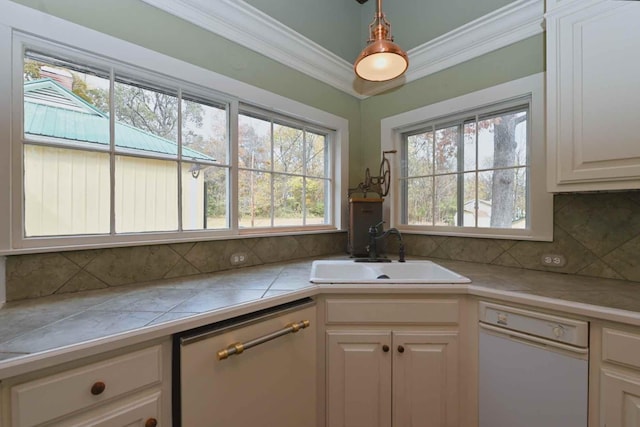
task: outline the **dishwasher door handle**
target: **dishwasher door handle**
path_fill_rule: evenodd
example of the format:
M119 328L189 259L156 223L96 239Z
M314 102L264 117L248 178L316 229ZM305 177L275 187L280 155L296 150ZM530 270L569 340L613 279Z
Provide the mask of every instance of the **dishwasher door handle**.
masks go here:
M291 333L295 333L302 329L306 328L310 326L310 320L303 320L299 322L289 324L284 328L279 330L265 335L261 337L241 343L235 343L217 352L217 356L218 360L223 360L235 354L238 355L251 348L277 338Z

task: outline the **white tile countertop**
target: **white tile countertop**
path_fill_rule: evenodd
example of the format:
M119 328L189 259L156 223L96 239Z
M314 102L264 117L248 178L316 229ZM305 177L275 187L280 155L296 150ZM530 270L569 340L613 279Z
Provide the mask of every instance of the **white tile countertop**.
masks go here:
M437 263L472 280L471 284L374 284L330 284L316 285L308 282L313 258L299 261L266 265L176 279L155 281L136 285L24 300L5 304L0 311L0 379L48 366L154 339L298 299L323 294L353 294L358 293L399 294L464 294L538 306L588 317L640 325L640 283L536 271L474 263L432 259Z

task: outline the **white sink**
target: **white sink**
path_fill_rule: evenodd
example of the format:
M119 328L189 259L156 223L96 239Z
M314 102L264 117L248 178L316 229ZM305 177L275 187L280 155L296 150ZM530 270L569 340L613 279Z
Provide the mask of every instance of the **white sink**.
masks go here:
M311 283L322 284L332 283L367 284L438 284L461 283L469 283L472 281L467 278L430 261L409 261L402 263L397 262L379 263L357 262L353 260L319 260L312 263L310 278Z

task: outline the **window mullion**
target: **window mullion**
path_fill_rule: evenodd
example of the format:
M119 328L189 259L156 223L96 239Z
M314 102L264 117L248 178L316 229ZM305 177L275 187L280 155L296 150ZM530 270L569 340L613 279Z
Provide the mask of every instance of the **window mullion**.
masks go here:
M307 171L307 134L306 127L302 129L303 134L302 161L303 162L302 167L303 176L302 183L302 204L301 202L302 210L302 225L306 225L306 197Z
M479 203L478 204L479 174L479 137L479 123L478 116L476 113L475 120L475 145L475 186L474 209L474 218L475 222L474 227L478 228Z
M275 157L274 151L275 147L274 126L274 122L272 118L270 121L270 141L271 145L270 150L271 159L270 172L270 203L271 207L270 211L270 224L272 228L274 226L275 216L275 199L274 195L275 189L275 171L274 167Z
M436 160L436 147L435 143L436 139L436 130L435 125L431 125L432 138L431 142L432 150L432 172L433 176L431 178L431 186L432 192L431 196L432 200L432 218L431 225L435 227L436 207L436 190L435 183L436 163L435 158Z
M177 95L178 100L177 111L177 174L178 172L177 181L178 186L177 191L178 201L177 199L178 209L177 215L178 219L178 231L183 231L183 217L182 194L183 190L182 183L182 124L183 117L182 116L182 89L179 87ZM206 216L207 206L207 201L205 196L204 201L204 206L205 218ZM203 224L205 228L207 224ZM203 180L204 178L204 172L203 174Z
M115 173L116 164L115 149L115 70L111 66L109 80L109 150L110 172L110 235L113 236L116 234L116 227L115 188L116 184Z
M464 226L464 121L458 126L457 145L457 166L458 170L457 179L457 222L458 226Z
M229 138L228 141L229 158L231 166L228 181L227 204L227 219L232 230L237 234L239 227L239 175L239 134L238 129L239 117L239 101L234 101L229 104L228 123L227 122Z

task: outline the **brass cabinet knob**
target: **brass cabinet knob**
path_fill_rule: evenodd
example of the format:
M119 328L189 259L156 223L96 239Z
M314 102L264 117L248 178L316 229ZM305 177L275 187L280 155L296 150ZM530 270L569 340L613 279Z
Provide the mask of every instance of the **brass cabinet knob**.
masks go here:
M91 394L96 396L101 394L102 393L103 393L106 388L106 384L105 383L101 381L97 381L92 385L91 390Z
M385 344L385 345L382 346L383 353L384 352L388 352L390 350L389 346Z
M398 348L398 352L400 353L404 353L405 349L402 345L399 345Z
M157 420L154 418L150 418L146 420L144 427L156 427L158 424Z

